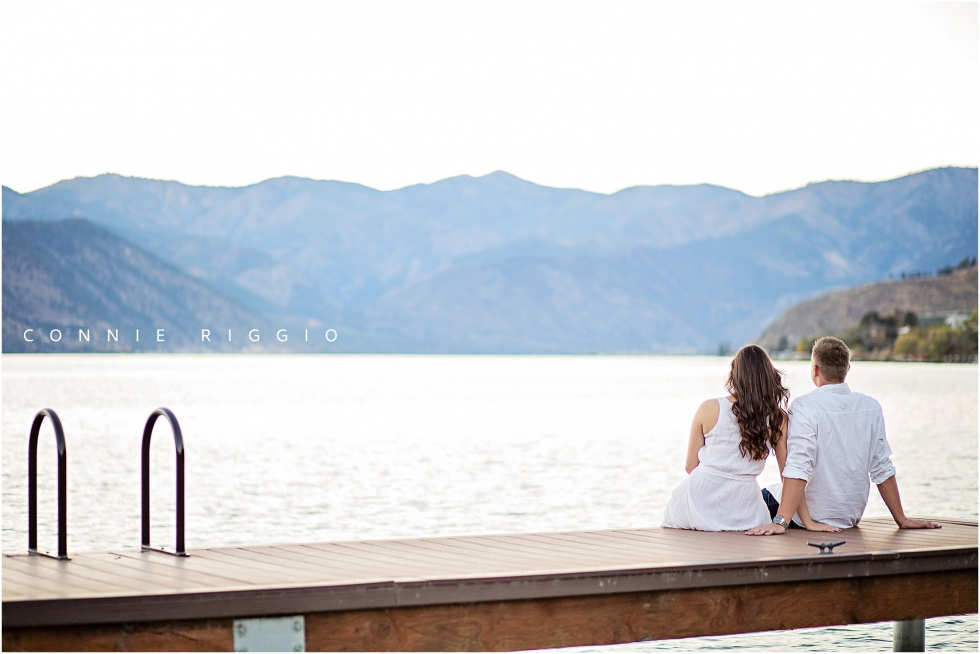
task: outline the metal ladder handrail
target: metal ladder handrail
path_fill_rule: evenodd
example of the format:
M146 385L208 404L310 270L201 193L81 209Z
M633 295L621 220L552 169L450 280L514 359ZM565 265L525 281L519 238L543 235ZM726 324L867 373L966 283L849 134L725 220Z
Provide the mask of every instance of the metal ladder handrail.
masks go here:
M177 556L186 556L184 534L185 523L184 518L184 446L180 426L173 412L165 407L156 408L150 415L143 430L141 463L142 473L142 510L141 514L142 540L141 551L156 551ZM176 453L176 550L150 546L150 450L151 436L154 424L160 416L165 416L170 424L174 437Z
M47 556L61 560L70 560L67 554L67 455L65 438L60 419L52 409L44 408L37 413L32 424L29 441L28 484L29 541L28 548L29 554ZM58 553L56 557L48 552L40 552L37 548L37 444L41 425L45 417L49 418L54 429L58 453Z

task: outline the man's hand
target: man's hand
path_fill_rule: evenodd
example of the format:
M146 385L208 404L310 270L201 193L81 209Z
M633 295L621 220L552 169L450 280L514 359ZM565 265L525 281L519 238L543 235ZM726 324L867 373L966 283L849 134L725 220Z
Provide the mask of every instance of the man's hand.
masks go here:
M820 532L841 532L843 529L836 527L817 522L811 522L805 525L806 530Z
M901 529L937 529L942 527L942 525L931 521L905 517L907 518L901 523L898 524Z
M934 522L907 517L903 510L900 498L896 476L893 475L883 482L877 485L879 491L883 500L891 513L897 525L903 529L932 529L941 528L940 524Z
M769 523L767 524L758 526L747 531L745 535L756 536L763 536L784 534L785 528L774 523Z

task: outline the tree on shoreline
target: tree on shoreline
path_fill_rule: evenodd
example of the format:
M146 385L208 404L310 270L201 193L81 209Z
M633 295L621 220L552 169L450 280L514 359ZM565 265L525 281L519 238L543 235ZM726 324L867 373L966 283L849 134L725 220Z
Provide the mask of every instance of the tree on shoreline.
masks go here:
M975 308L970 316L957 327L944 324L923 328L912 329L898 337L894 344L893 353L914 360L943 361L968 359L978 354L978 312Z
M865 313L859 324L835 335L847 344L856 359L871 359L878 360L901 359L913 361L975 361L978 353L978 310L974 310L961 324L955 326L945 323L920 326L917 316L912 312L896 313L883 316L875 312ZM810 352L815 338L802 338L797 346L796 352Z

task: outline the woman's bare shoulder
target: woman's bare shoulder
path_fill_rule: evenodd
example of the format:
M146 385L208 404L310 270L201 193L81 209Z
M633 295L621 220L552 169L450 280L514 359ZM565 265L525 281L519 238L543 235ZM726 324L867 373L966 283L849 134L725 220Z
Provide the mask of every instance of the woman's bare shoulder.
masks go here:
M705 433L714 427L718 420L720 410L720 406L717 398L711 398L701 403L696 414L696 419L703 425Z
M720 405L719 404L718 398L709 398L701 403L698 410L699 412L704 411L712 411L718 414Z

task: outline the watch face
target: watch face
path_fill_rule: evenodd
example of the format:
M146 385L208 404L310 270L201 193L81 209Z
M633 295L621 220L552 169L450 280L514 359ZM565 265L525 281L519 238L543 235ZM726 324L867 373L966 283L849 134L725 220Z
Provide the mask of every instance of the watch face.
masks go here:
M787 521L781 516L777 515L773 520L774 523L785 528L787 523Z

